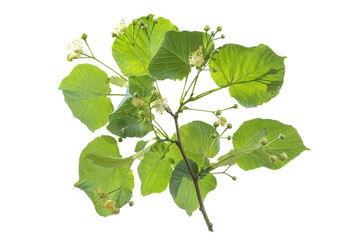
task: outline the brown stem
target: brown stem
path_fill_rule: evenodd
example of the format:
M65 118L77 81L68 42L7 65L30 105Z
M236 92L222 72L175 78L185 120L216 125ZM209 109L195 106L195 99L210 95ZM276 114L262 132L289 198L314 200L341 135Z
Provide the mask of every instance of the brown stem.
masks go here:
M187 166L191 176L194 183L195 188L199 204L199 209L202 213L207 225L209 231L213 232L213 224L211 223L209 218L206 212L202 197L201 196L200 188L199 187L198 178L195 174L193 170L187 157L181 142L180 132L179 131L178 118L178 114L173 114L168 108L167 112L174 118L176 130L177 137L177 141L175 142L179 149L182 155Z

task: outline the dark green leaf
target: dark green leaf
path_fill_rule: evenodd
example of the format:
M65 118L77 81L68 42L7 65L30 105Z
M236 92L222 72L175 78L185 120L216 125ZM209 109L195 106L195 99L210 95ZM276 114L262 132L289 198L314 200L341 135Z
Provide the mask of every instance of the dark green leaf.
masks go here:
M109 80L106 73L95 66L88 64L78 64L67 77L62 80L59 89L63 91L64 97L74 116L82 122L93 132L105 125L108 121L108 116L113 110L113 106L108 96L107 96L111 91L109 84Z

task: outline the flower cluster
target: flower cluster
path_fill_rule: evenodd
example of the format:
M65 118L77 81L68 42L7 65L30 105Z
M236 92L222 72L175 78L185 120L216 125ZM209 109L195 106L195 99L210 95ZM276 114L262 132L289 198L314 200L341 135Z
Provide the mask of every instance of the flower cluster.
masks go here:
M199 49L190 55L189 59L189 63L193 66L199 67L200 66L204 63L204 60L202 52L202 46L199 46Z
M79 59L81 58L81 54L83 51L83 44L79 39L75 39L77 40L73 40L66 48L67 54L67 60L71 62L74 59Z
M166 111L167 108L169 108L167 99L165 98L158 98L157 100L151 103L151 107L155 108L156 112L160 113L161 114L165 111Z
M118 24L113 27L112 36L114 37L125 33L127 27L124 21L125 20L121 20Z
M136 97L132 99L131 103L134 107L139 108L143 106L144 102L144 100L140 98L136 98Z
M95 192L97 204L100 207L106 208L114 214L117 214L121 211L117 208L116 207L114 201L109 199L108 194L108 192L104 192L99 186L98 188L96 188L94 192Z
M221 116L219 119L218 124L219 122L219 126L220 124L223 128L227 123L227 119L225 117Z

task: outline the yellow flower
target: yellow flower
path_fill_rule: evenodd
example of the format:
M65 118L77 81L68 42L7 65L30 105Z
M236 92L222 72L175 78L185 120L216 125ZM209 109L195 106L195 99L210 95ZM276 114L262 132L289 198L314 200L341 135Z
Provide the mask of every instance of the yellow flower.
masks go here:
M199 67L200 66L204 63L204 60L202 52L202 46L199 46L199 49L190 55L189 59L189 63L193 66Z
M225 117L221 116L219 119L219 121L218 121L220 125L224 127L227 123L227 121Z
M145 101L139 98L133 98L131 102L131 103L134 107L139 108L143 106L144 102Z
M71 62L74 59L80 59L83 47L83 43L78 39L75 39L77 40L73 40L66 48L67 54L67 60Z
M156 112L160 113L160 114L164 113L162 112L167 110L166 109L170 106L168 106L168 102L167 99L163 98L160 98L155 101L151 103L151 105L154 109L155 107Z
M126 30L127 26L125 24L124 20L121 20L118 24L113 27L112 35L115 36L117 36L121 34L124 34Z

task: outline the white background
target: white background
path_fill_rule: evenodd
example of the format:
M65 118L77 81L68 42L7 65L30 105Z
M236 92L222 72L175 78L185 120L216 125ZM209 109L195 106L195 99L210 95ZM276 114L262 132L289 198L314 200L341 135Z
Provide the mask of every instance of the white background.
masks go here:
M0 25L1 133L0 197L1 239L199 239L325 239L360 239L360 198L359 115L359 69L360 39L358 35L360 18L356 1L193 1L62 1L1 1L0 6ZM73 118L58 88L61 81L79 61L67 62L65 56L65 45L85 32L89 35L88 41L97 57L117 69L116 64L111 55L112 38L110 33L114 24L123 18L126 22L149 13L168 18L182 30L200 30L207 24L214 28L220 24L227 39L217 43L237 43L248 47L265 43L280 55L287 56L285 82L279 95L267 104L254 109L240 108L225 115L234 126L234 132L243 121L256 117L271 118L296 127L310 151L306 151L282 169L274 171L263 168L246 172L235 166L229 171L238 177L236 183L225 176L218 176L217 189L209 194L205 201L208 214L214 225L214 233L208 233L201 213L196 210L191 218L175 205L168 191L146 197L140 195L140 180L135 178L134 207L125 206L119 215L106 218L97 215L88 196L72 186L78 179L78 158L83 148L98 135L106 134L105 128L92 134L79 120ZM224 91L191 106L214 110L232 105L236 102ZM182 82L162 82L160 88L175 109ZM184 115L181 125L196 118L212 123L213 119L209 114ZM135 140L119 144L122 155L131 154ZM203 74L201 88L210 89L215 86L209 75ZM174 131L172 120L164 115L161 120L170 134ZM231 145L225 139L221 154L227 152ZM113 99L115 107L120 99ZM117 87L113 92L121 92Z

